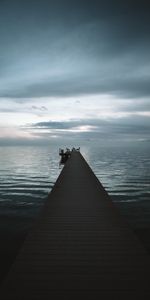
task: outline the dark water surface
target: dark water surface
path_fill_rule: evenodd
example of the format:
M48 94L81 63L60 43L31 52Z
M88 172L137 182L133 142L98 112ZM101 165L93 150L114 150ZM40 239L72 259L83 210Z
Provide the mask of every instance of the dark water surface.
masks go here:
M90 165L101 182L105 188L108 192L112 199L120 209L120 210L126 217L130 225L134 228L145 227L150 226L150 153L148 148L144 147L128 147L120 148L115 147L111 148L101 148L100 150L97 148L89 153L89 161Z
M52 188L60 172L59 165L58 147L23 147L20 146L16 147L0 147L0 232L1 246L0 250L1 258L1 278L5 275L30 227L45 201L49 192ZM81 147L81 151L83 155L88 162L98 178L109 193L112 199L117 205L129 224L138 234L148 249L150 246L150 172L150 159L149 148L144 146L138 147L100 147L91 145Z

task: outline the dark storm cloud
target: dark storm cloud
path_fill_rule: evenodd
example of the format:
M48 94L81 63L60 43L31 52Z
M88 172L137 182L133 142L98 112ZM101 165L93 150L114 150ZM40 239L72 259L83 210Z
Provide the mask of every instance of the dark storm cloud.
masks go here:
M107 135L112 136L110 135L115 135L116 138L119 133L120 135L127 134L133 135L136 134L138 135L145 134L149 136L150 126L150 124L149 117L131 114L131 115L125 118L119 119L112 119L109 121L104 120L100 119L92 119L78 120L62 122L56 122L52 121L44 122L40 122L33 124L29 127L32 130L37 128L41 130L46 129L52 129L60 131L69 130L83 126L90 126L89 134L93 134L101 136ZM85 135L88 133L82 132L77 135L83 134L81 135Z
M150 21L150 9L147 1L81 1L7 1L0 2L0 33L1 39L0 62L0 76L1 80L0 93L0 97L12 97L16 98L54 96L70 96L81 94L90 94L109 93L117 96L133 98L144 97L150 96L150 63L149 59L150 47L150 39L149 35Z
M62 121L61 122L59 121L55 122L57 121L40 122L33 124L32 124L31 128L40 128L57 129L70 129L76 127L82 126L85 125L96 126L101 124L103 125L108 122L106 122L101 120L89 119L90 120L84 119L86 120L78 120Z
M69 129L75 126L77 126L81 124L81 121L75 121L59 122L50 121L48 122L39 122L35 124L33 124L31 128L41 128L56 129Z

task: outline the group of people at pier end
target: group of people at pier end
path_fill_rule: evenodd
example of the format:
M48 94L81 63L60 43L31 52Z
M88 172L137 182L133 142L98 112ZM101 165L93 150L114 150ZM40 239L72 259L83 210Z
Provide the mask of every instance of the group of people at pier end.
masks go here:
M69 157L70 159L71 153L71 152L78 151L80 151L80 147L78 148L74 148L74 146L71 150L68 148L66 148L65 152L64 149L59 149L59 154L61 157L60 164L65 164L68 159Z

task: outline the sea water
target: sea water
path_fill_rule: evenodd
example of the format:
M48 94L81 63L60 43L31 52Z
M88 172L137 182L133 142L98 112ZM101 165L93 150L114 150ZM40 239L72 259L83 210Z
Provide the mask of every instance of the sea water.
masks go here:
M58 146L16 146L8 147L0 147L0 221L0 230L10 232L19 231L20 233L29 228L32 220L37 216L56 180L60 172L59 163ZM100 181L110 195L112 200L119 209L120 213L124 215L127 221L133 228L150 227L150 156L148 147L105 147L89 145L85 145L80 149L83 155Z

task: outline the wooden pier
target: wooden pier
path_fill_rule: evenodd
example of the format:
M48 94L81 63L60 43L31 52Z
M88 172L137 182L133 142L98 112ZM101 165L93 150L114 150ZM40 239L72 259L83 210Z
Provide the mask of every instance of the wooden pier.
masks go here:
M80 153L74 150L64 167L54 187L49 195L48 199L36 223L25 241L21 250L9 273L1 287L0 296L0 300L25 300L72 299L78 299L79 296L83 299L113 299L114 296L119 296L119 299L149 299L150 293L150 286L149 282L150 274L150 259L147 252L122 218L106 192Z

